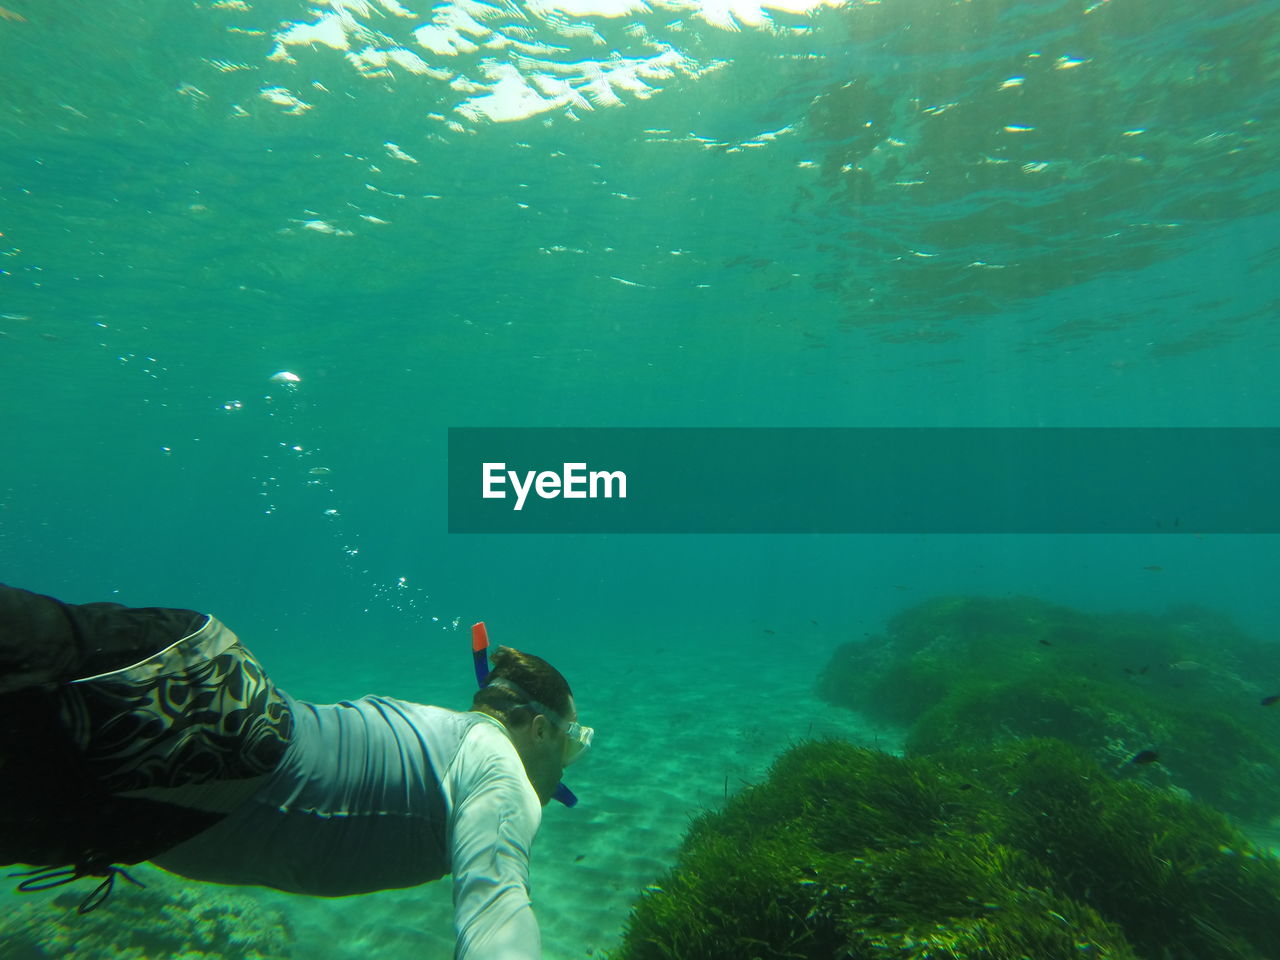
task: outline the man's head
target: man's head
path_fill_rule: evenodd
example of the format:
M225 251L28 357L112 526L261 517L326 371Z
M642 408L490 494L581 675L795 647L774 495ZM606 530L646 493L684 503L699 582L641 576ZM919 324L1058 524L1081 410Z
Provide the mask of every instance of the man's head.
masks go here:
M485 685L473 698L472 709L495 717L506 727L542 804L546 805L552 798L565 766L574 760L590 742L591 730L578 726L576 705L567 681L557 670L541 658L507 647L498 647L491 656L492 669Z

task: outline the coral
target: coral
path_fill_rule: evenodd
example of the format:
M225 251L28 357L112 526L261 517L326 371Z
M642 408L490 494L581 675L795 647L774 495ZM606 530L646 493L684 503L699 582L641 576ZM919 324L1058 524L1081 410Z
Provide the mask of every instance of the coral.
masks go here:
M1280 937L1280 861L1251 847L1220 813L1136 781L1115 782L1077 749L1056 740L1037 739L929 758L902 759L835 741L805 743L780 757L766 781L737 795L721 813L707 813L691 825L674 868L644 893L632 913L623 943L610 960L713 960L747 958L894 960L1103 960L1266 960Z
M288 960L291 956L292 931L280 912L262 907L246 895L226 892L224 888L176 880L155 870L146 872L144 889L120 882L104 905L82 916L76 909L96 879L79 880L74 891L63 892L49 900L23 903L0 920L0 936L5 960L49 960L74 956L78 960Z

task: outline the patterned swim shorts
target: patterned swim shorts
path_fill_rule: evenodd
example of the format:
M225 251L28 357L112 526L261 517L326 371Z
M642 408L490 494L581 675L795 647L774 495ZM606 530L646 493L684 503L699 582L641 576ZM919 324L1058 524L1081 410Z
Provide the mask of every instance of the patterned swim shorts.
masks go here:
M285 753L293 723L286 702L249 651L240 644L235 634L211 616L199 630L139 663L107 673L75 680L62 687L60 709L62 721L93 775L112 795L153 788L176 788L252 778L271 772Z
M112 876L113 864L133 864L149 859L209 828L254 794L284 756L294 725L288 702L234 634L215 618L190 611L102 604L70 605L0 584L0 660L5 666L0 700L0 863L62 868L19 885L23 889L39 889L84 875ZM77 677L81 667L103 671Z

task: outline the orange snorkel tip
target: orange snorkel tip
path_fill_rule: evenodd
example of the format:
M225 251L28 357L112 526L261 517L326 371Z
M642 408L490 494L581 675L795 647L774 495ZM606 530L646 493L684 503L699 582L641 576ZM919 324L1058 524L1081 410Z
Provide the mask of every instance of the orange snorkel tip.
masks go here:
M477 680L480 687L484 687L488 678L489 673L487 652L489 644L487 631L484 622L479 622L472 625L471 629L473 658Z

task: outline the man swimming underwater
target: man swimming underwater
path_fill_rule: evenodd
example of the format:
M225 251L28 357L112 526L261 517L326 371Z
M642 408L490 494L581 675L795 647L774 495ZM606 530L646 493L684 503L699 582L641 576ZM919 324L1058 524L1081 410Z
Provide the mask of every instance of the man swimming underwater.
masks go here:
M544 806L553 798L576 802L558 780L590 744L594 731L579 724L573 694L561 673L540 658L503 646L494 651L490 672L483 624L472 631L480 688L467 712L373 696L327 706L295 700L276 687L232 632L214 618L194 611L100 603L75 605L0 584L0 766L7 788L0 793L0 863L36 865L19 888L40 890L88 876L105 877L80 907L85 912L103 902L124 865L148 860L191 879L266 886L294 893L337 896L412 886L453 874L457 960L523 960L540 956L540 938L529 895L529 857Z

